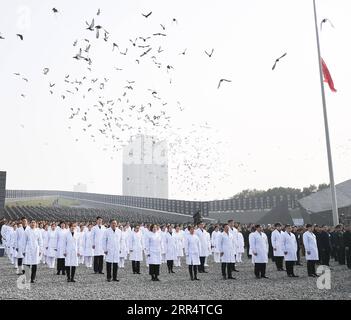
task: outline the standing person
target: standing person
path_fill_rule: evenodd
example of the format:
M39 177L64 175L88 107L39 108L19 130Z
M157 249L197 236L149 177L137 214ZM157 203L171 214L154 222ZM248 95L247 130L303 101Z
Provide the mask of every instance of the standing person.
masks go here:
M12 226L12 229L10 239L9 238L10 244L11 260L11 264L13 264L16 270L18 269L17 260L16 242L16 236L17 224L14 222Z
M94 273L104 274L103 271L103 263L104 251L102 245L102 239L104 235L105 228L102 224L103 221L101 217L97 217L96 220L96 224L92 229L92 247L94 250Z
M60 274L61 271L64 276L66 273L64 252L66 243L66 235L67 231L65 222L61 221L58 228L57 229L57 246L56 244L57 252L57 256L56 254L57 262L57 275L61 275Z
M255 227L255 232L250 233L249 238L250 251L252 254L252 260L254 264L254 272L257 279L264 278L268 278L266 275L266 265L268 262L268 254L269 248L268 241L267 237L262 231L261 225L257 224Z
M212 230L211 239L211 246L215 263L220 263L221 261L219 243L220 238L221 234L219 230L219 226L217 225L215 225L213 232Z
M188 229L189 233L188 234L185 238L185 243L184 247L186 258L186 264L188 265L190 277L191 281L196 280L201 280L197 278L197 269L199 265L200 267L200 257L201 247L200 240L196 234L195 235L195 230L193 226L189 226Z
M70 223L69 226L69 231L65 233L65 243L64 247L65 265L67 277L67 282L76 282L74 279L76 268L78 266L79 254L79 234L76 230L77 224L75 223Z
M89 222L87 230L83 233L82 241L83 245L83 249L84 261L86 267L88 268L92 268L94 252L93 248L92 235L92 230L93 226L91 222L90 224Z
M161 261L161 240L162 242L161 236L157 231L157 226L153 224L150 227L150 232L146 240L145 246L145 250L146 250L149 267L149 274L150 274L152 278L150 279L153 281L160 281L158 277L159 276Z
M229 279L234 279L236 278L232 277L232 272L233 268L232 264L235 263L235 243L233 234L229 232L229 226L230 225L226 224L223 227L224 229L220 236L218 243L219 243L219 247L221 259L221 263L222 275L224 280Z
M79 235L79 243L78 250L79 254L78 263L80 264L84 264L84 233L86 232L85 227L83 224L79 224L81 225L76 229L75 233L76 231ZM77 225L78 227L78 222Z
M120 256L120 260L118 266L120 268L124 268L125 264L125 260L127 259L128 255L128 248L129 240L128 242L129 233L125 227L121 225L120 227L121 235L121 243Z
M27 266L31 269L31 283L34 283L36 276L37 266L40 262L41 257L43 249L43 243L40 230L36 228L36 220L31 220L29 229L28 227L25 232L24 249L24 259L23 264Z
M304 232L303 237L303 242L305 249L307 265L308 276L313 277L318 277L317 273L316 275L315 265L319 260L317 243L315 234L313 232L313 228L311 224L307 224L306 227L307 231Z
M239 224L234 222L234 220L228 220L229 230L229 231L233 236L233 240L235 245L234 246L234 254L236 257L237 251L236 253L238 241L238 232L237 228L239 225ZM232 271L237 272L239 272L236 268L235 262L231 264L232 270Z
M57 252L57 233L56 224L52 223L48 232L46 247L44 244L44 246L46 254L47 264L50 269L53 269L55 265L55 261Z
M26 230L28 226L27 220L24 216L21 219L21 227L17 228L16 232L15 243L17 258L18 267L17 270L17 274L25 273L23 262L24 254L23 256L24 251L25 239L25 230ZM21 268L21 271L18 269Z
M351 227L350 225L345 227L345 231L343 235L343 240L345 248L346 261L348 269L351 269Z
M245 251L244 246L244 238L242 232L241 234L241 230L239 227L238 232L238 240L237 247L236 262L242 262L242 256Z
M345 265L345 247L343 241L343 226L341 225L337 225L335 228L335 236L336 252L339 265Z
M297 226L293 226L293 228L292 232L295 236L296 241L297 245L297 250L296 255L297 253L297 258L296 265L302 266L300 265L302 265L300 261L300 254L302 239L302 235L300 231L301 230L298 230Z
M140 274L140 263L143 259L143 249L144 247L143 242L143 238L140 229L139 225L136 225L130 235L129 239L130 259L132 262L132 268L133 274Z
M205 271L205 265L204 267L206 257L209 255L208 248L208 241L207 232L204 228L204 224L203 223L199 223L198 225L198 229L195 232L200 241L200 262L199 273L207 273L207 271Z
M265 232L266 235L268 240L269 248L268 257L270 260L271 258L274 263L275 259L274 261L273 249L271 240L272 232L275 231L271 229L273 229L271 225L272 224L268 224L266 229Z
M173 270L174 261L177 260L177 254L176 237L173 235L171 226L169 227L166 234L165 238L166 258L168 270L169 273L175 273Z
M320 261L322 265L324 265L329 266L330 258L331 246L330 235L328 231L328 227L324 225L323 225L319 235L319 243L317 239L317 245L319 244L320 246L319 250L320 256Z
M47 258L46 249L48 242L49 224L46 223L43 229L41 229L41 233L43 242L43 246L44 250L43 250L41 262L44 264L47 264Z
M111 283L111 277L113 281L119 282L118 278L117 280L118 264L120 259L121 243L122 232L117 226L117 220L111 220L109 228L105 230L102 240L102 246L105 254L106 260L107 281ZM112 277L111 274L111 267L112 269Z
M283 235L282 231L282 227L280 223L275 223L275 229L272 233L271 238L272 245L274 258L276 265L278 271L285 271L283 268L283 264L284 254L282 248L282 235Z
M174 264L176 267L180 267L181 265L181 257L185 256L184 255L184 234L183 230L180 229L180 226L176 226L175 228L174 235L176 242L176 252L177 258L174 262Z
M166 240L167 230L166 226L162 226L159 232L160 232L161 238L161 263L166 263Z
M294 265L297 260L297 244L295 235L292 232L292 228L289 224L285 226L285 231L282 236L282 248L284 255L286 269L288 277L298 277L298 276L294 274Z

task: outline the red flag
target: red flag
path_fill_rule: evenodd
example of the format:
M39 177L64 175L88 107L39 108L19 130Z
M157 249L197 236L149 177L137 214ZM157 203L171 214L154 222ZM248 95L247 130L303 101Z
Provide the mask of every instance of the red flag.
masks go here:
M331 90L331 91L336 92L337 90L335 89L333 81L329 71L326 64L323 59L324 58L321 58L323 74L324 76L324 82L327 82Z

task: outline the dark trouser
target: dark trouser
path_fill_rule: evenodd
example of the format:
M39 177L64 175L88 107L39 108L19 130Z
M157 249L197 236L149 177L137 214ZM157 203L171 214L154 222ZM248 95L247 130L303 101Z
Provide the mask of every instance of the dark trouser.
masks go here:
M159 274L160 269L160 265L159 264L155 265L157 264L149 264L149 275L151 275L154 280L155 277L156 279Z
M59 274L61 270L63 275L65 274L65 258L57 258L57 273Z
M101 256L94 256L94 262L93 260L94 268L94 272L97 273L102 273L103 269L103 255L99 255Z
M300 248L298 248L297 251L297 261L294 263L299 264L300 264Z
M318 260L307 260L307 267L308 275L312 275L316 274L315 266L317 261Z
M31 281L34 281L36 277L37 267L37 265L27 265L31 270Z
M337 261L337 251L335 245L333 248L332 246L331 253L331 257L333 257L334 261Z
M197 274L198 266L196 265L189 265L188 268L189 266L189 270L190 278L192 279L197 278Z
M172 260L167 260L167 265L169 273L171 273L173 270L173 265L174 261Z
M294 275L294 270L293 270L295 262L296 261L285 261L286 268L287 274L288 275Z
M266 268L266 263L255 263L254 270L255 276L257 277L261 277L265 276Z
M282 256L276 256L274 257L275 259L275 263L278 270L284 269L283 268L283 261L284 257Z
M345 247L341 246L343 247L338 247L337 251L338 261L340 265L344 265L345 263Z
M65 267L66 269L67 279L72 280L74 280L75 270L76 272L76 267L74 266L67 266Z
M18 267L22 266L23 262L23 258L19 258L17 259Z
M140 273L140 261L132 261L132 267L133 273Z
M251 254L250 256L249 251L250 250L249 245L246 246L247 256L249 258L251 258Z
M111 278L111 265L112 267L113 279L115 280L117 279L118 263L114 263L106 262L107 278L107 280L110 280Z
M346 247L345 250L346 258L347 266L350 270L351 268L351 247Z
M233 264L234 263L222 263L221 266L222 272L222 276L225 277L231 278L232 276L232 270L234 269ZM227 274L226 272L227 270Z
M205 270L204 264L205 262L205 258L207 257L203 256L200 256L200 266L198 268L199 272L204 272Z
M330 258L330 251L325 249L321 249L321 255L320 260L322 265L324 265L329 266Z

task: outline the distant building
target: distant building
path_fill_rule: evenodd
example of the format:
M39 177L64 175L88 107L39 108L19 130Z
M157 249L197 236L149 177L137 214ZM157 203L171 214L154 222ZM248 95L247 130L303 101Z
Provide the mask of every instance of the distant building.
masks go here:
M73 191L76 192L87 192L87 185L82 183L79 183L73 186Z
M123 148L123 195L128 196L159 198L168 199L168 164L167 143L165 140L159 141L150 136L139 135L131 139L130 143Z

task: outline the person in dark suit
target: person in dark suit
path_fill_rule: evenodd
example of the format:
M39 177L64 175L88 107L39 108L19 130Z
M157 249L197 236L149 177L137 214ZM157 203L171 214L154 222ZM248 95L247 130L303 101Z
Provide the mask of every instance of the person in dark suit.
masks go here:
M345 228L345 231L343 235L343 242L345 247L345 251L347 267L350 269L351 269L351 227L350 225Z
M330 233L331 249L331 257L335 260L333 261L337 261L337 257L336 242L336 233L335 228L331 228Z
M318 250L318 254L319 260L315 263L320 264L321 258L321 246L322 248L321 239L321 230L320 225L319 227L316 223L314 226L314 233L316 237L317 244Z
M274 260L273 249L271 240L272 228L270 224L268 224L267 227L264 232L266 233L268 241L269 246L268 257L268 258L272 259L273 262Z
M319 238L320 252L320 260L322 265L330 266L329 265L330 260L331 244L330 239L330 235L328 231L328 227L324 225L323 225L321 230Z
M345 248L343 238L343 229L342 225L337 225L335 228L335 235L336 249L339 265L345 265Z
M297 246L297 258L296 265L302 266L300 258L300 252L302 240L302 235L300 231L299 233L297 226L294 226L293 228L293 232L291 232L295 235Z

